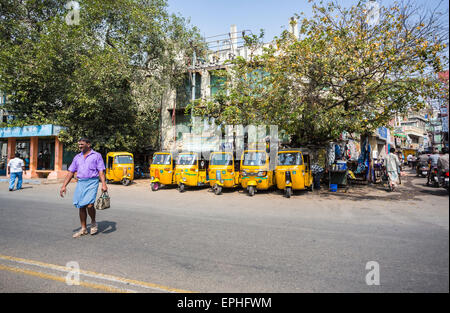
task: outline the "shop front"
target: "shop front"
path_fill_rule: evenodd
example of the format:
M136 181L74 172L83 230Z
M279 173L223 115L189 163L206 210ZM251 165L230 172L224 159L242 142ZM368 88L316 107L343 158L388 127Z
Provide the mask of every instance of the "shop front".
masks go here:
M19 153L21 158L24 160L27 172L23 178L42 178L55 179L62 178L66 175L67 164L63 164L63 159L64 153L63 148L63 144L59 141L58 136L63 127L49 124L50 125L44 125L17 127L0 128L0 175L6 176L7 172L6 169L8 161L14 157L15 153Z

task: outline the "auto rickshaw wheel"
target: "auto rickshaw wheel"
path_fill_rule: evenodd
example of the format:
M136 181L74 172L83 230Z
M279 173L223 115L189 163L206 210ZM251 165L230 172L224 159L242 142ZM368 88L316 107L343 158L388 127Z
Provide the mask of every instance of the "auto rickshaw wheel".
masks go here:
M220 186L216 184L214 186L214 192L216 195L220 195L222 192L222 186Z
M185 185L181 183L179 186L179 192L184 192L185 190Z
M159 183L155 182L153 182L152 181L151 186L152 191L156 191L159 190Z
M253 186L249 186L248 189L249 196L252 196L250 197L254 196L255 192L255 187Z
M286 198L290 198L292 194L292 188L290 187L286 187L285 192L285 196Z
M125 177L122 181L122 183L125 187L126 186L130 185L131 181L130 179L126 178Z

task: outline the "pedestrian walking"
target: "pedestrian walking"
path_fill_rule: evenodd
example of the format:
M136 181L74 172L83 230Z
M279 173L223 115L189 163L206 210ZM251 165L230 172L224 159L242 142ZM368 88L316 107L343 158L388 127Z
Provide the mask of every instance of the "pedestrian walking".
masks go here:
M408 154L407 157L407 162L408 164L411 168L411 170L413 166L412 164L413 156L412 154Z
M93 235L98 232L98 226L95 219L96 215L94 205L99 185L99 178L102 184L102 192L107 192L107 186L104 172L105 166L101 154L92 150L90 140L86 138L81 138L78 142L80 153L75 156L69 168L69 171L59 192L62 198L66 192L66 187L76 172L78 180L73 199L74 206L78 208L79 212L81 227L80 231L76 232L73 236L75 238L88 234L86 222L88 213L91 219L91 223L90 234Z
M9 191L13 191L16 179L17 179L17 184L16 189L18 190L22 189L22 183L23 179L22 178L24 172L26 175L26 170L24 161L20 158L20 154L19 153L15 153L15 158L11 159L8 163L7 168L8 173L10 176Z
M395 153L395 148L391 148L389 153L385 158L385 164L387 173L389 177L389 182L391 190L394 191L396 186L399 182L400 165L400 161L398 157Z

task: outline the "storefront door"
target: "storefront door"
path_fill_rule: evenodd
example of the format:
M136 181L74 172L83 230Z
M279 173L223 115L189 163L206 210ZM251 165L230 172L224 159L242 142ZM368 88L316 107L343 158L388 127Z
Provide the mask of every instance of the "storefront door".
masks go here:
M39 138L38 143L38 164L37 169L40 170L54 170L55 152L55 140L54 138L50 139L43 139Z

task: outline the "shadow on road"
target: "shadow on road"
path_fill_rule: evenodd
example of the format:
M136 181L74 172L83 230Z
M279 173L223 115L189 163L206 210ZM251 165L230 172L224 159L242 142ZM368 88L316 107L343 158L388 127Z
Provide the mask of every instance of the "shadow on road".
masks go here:
M438 188L434 189L432 189L420 190L420 192L427 195L440 196L449 196L449 193L443 188L436 189Z
M116 231L116 222L106 221L100 221L102 222L97 222L98 226L98 232L106 234Z
M97 234L102 233L107 234L116 231L116 222L107 221L103 221L99 222L97 220L98 230ZM73 230L75 232L81 230L81 227L78 228ZM88 225L88 227L90 226L92 225Z

